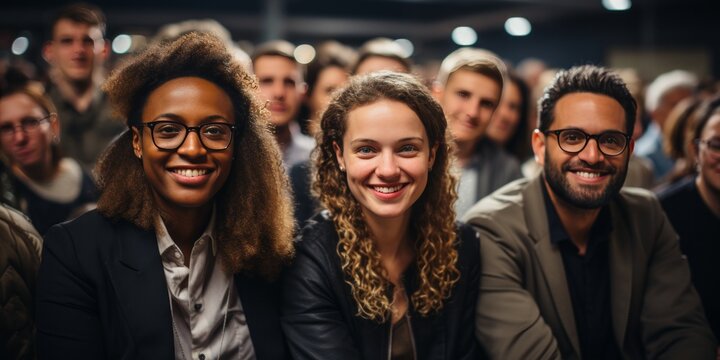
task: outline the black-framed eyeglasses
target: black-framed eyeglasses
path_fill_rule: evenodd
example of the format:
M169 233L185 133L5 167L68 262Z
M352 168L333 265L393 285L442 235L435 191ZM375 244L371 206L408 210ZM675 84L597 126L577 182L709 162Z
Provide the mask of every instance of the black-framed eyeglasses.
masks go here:
M547 130L543 133L546 135L552 134L556 135L559 147L564 151L568 153L580 153L586 146L590 139L595 139L599 149L605 156L616 156L622 154L627 147L630 140L630 136L622 132L613 130L603 132L599 134L588 134L580 129L570 129Z
M194 127L189 127L181 123L173 121L155 121L133 125L136 127L146 127L150 129L153 142L158 149L167 150L176 150L184 143L189 133L193 131L197 133L201 143L207 150L218 151L226 150L231 143L235 132L236 126L231 124L218 122L212 123L207 123Z
M31 133L37 130L43 122L49 121L53 116L56 116L56 113L50 113L50 114L42 118L26 117L21 120L19 125L11 124L7 123L0 126L0 137L5 139L9 139L13 137L19 127L25 134Z
M695 139L696 144L700 145L701 144L705 145L710 152L714 154L720 154L720 138L714 138L716 137L708 139L707 140Z

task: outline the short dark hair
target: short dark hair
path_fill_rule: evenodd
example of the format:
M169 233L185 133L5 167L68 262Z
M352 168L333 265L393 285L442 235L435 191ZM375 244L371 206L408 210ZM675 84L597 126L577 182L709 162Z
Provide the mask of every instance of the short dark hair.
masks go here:
M554 120L554 109L558 100L567 94L585 92L608 96L617 101L624 109L626 121L626 133L632 136L637 108L636 102L623 81L617 74L605 68L592 65L581 65L559 72L544 91L542 96L538 101L538 130L543 131L548 130Z
M73 22L90 25L91 26L97 26L101 31L103 36L105 36L106 24L105 16L101 9L94 5L86 3L74 3L63 7L58 10L53 17L51 21L48 35L48 39L53 39L55 27L58 22L62 20L69 20Z
M382 57L394 60L403 66L407 71L409 73L412 67L412 63L405 55L402 47L392 40L388 38L379 37L369 40L362 45L358 52L358 56L354 65L352 66L351 73L356 74L359 67L364 61L372 57Z

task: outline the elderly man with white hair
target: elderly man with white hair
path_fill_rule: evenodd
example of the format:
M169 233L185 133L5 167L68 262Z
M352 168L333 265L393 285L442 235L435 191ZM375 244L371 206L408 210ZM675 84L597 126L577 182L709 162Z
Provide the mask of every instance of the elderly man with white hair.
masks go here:
M698 84L698 80L695 74L682 70L674 70L658 76L646 89L645 107L652 121L641 138L636 142L635 153L649 159L653 163L656 181L666 175L673 168L673 162L663 150L663 126L668 115L678 102L692 95Z

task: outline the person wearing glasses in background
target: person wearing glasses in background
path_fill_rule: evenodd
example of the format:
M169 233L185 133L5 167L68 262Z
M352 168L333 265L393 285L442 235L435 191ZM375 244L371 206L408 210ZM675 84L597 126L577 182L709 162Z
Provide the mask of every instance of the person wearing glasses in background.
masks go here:
M677 237L656 198L648 191L634 188L622 189L633 144L631 137L635 119L636 105L621 78L605 69L593 66L579 66L559 73L540 99L538 128L533 132L532 145L536 159L544 169L539 176L510 183L474 206L463 219L480 230L482 270L476 316L476 334L493 359L690 359L715 359L715 340L708 327L699 298L691 285L689 268L678 247Z
M693 118L695 122L689 126L693 128L688 150L695 163L697 175L682 181L658 194L662 205L674 229L678 232L681 250L687 257L694 285L702 301L708 320L716 338L720 337L720 283L717 279L720 269L720 262L716 259L720 250L720 183L720 96L701 104Z
M104 86L116 111L126 119L129 130L116 140L101 157L97 170L101 193L97 209L69 222L52 227L46 234L37 290L37 346L40 359L68 356L84 359L282 359L287 357L279 321L279 289L273 281L292 254L292 206L278 148L266 124L269 114L255 96L258 84L232 57L224 43L212 35L192 33L171 42L159 43L115 72Z
M0 94L0 143L3 157L7 164L10 189L5 189L13 198L9 202L28 216L39 233L44 234L50 226L72 218L94 207L97 199L97 189L92 179L76 160L62 156L60 148L60 119L52 102L42 91L26 82L22 84L9 84Z

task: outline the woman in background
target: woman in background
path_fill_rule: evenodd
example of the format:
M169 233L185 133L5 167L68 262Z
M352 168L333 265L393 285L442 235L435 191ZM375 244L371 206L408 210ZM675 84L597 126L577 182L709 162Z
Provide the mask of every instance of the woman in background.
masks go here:
M257 82L232 57L224 43L212 35L193 33L156 45L115 72L104 86L116 111L126 119L129 130L119 137L102 156L97 168L101 193L97 208L71 222L52 227L46 235L38 282L37 340L40 359L54 358L61 354L83 359L282 359L287 357L279 321L279 290L272 281L292 255L292 211L278 148L266 124L269 114L256 98Z
M529 143L530 143L530 132L528 131L529 99L529 91L527 86L523 80L513 73L509 73L503 88L503 94L499 104L493 115L492 119L487 128L487 136L506 151L516 157L520 163L528 159L531 154Z
M50 226L72 218L94 207L97 199L97 189L92 179L73 158L62 157L60 150L60 120L53 104L40 90L28 85L21 85L15 88L4 89L0 95L0 143L3 156L8 165L14 205L28 216L39 233L44 234Z
M456 180L449 174L450 154L446 122L442 110L422 84L410 75L386 72L379 72L354 79L336 96L322 116L315 157L316 174L313 187L326 211L313 217L300 234L296 259L284 277L284 299L282 323L293 357L299 359L474 359L479 355L474 333L474 314L477 297L480 264L478 240L472 228L454 223L454 204L456 197Z

